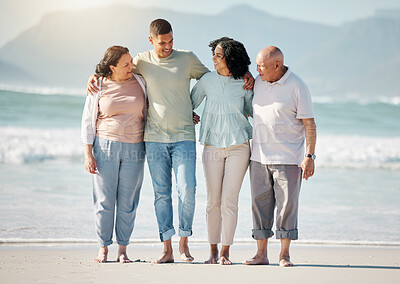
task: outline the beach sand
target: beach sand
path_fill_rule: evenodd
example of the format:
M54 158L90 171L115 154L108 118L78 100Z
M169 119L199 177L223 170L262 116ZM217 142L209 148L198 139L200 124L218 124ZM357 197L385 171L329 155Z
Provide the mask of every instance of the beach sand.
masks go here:
M102 264L94 264L92 259L96 256L97 248L94 244L82 245L0 245L0 283L151 283L286 283L381 283L385 282L394 283L400 283L400 247L360 246L332 246L293 244L291 250L292 260L296 266L287 268L279 267L278 262L279 247L277 243L271 245L269 249L270 266L251 266L241 265L242 261L252 257L255 252L255 244L241 244L232 246L231 253L232 266L212 265L202 264L208 256L208 244L191 244L191 251L196 260L192 263L179 262L176 242L174 246L176 263L152 265L151 260L157 258L162 248L162 243L148 244L132 244L128 247L128 256L138 262L123 264L114 262L117 250L116 244L110 247L109 262Z

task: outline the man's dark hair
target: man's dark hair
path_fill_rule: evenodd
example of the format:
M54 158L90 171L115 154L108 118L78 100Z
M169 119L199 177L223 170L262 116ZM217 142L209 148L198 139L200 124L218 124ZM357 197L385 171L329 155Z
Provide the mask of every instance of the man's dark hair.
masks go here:
M172 28L171 24L167 21L163 19L157 19L153 21L152 21L150 25L150 34L155 36L167 34L171 32L172 32Z
M216 47L220 45L224 51L224 55L226 60L226 64L228 69L232 75L234 79L238 79L243 77L249 70L249 66L251 62L246 50L243 44L231 38L227 37L223 37L221 38L210 42L209 47L211 47L213 55Z

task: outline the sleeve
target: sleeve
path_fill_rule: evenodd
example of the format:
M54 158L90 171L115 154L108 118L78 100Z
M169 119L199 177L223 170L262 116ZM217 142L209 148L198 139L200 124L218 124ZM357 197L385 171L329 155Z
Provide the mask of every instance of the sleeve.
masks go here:
M100 91L93 95L86 96L86 99L83 112L81 123L81 138L84 145L89 145L93 144L95 138L96 130L96 125L98 110L98 101L101 89L102 80L99 80L98 87Z
M299 119L303 119L312 118L314 117L313 113L313 109L311 97L310 93L306 85L303 81L300 80L296 90L297 104L297 113L296 118Z
M96 100L95 97L97 94L96 95L92 95L86 96L86 99L82 117L81 126L81 135L82 143L85 145L89 144L93 144L95 134L93 128L96 126L93 126L93 117L94 105Z
M251 90L247 90L244 99L244 108L247 113L252 117L253 117L253 109L252 102L254 94L255 93Z
M133 59L133 65L134 65L133 69L133 73L138 74L140 74L141 76L140 69L140 61L139 54L137 54Z
M194 53L191 53L192 57L192 62L190 72L190 78L199 80L204 74L210 72L210 70L202 64L202 63Z
M205 97L206 95L204 87L204 78L198 81L192 89L191 93L192 109L196 109L201 103Z

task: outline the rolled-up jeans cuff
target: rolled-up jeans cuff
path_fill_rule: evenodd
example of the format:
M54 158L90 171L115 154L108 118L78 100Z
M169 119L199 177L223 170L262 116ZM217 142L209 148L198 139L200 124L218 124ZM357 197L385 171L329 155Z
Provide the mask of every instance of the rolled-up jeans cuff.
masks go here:
M269 229L253 229L252 232L252 237L256 240L268 239L274 235L273 231Z
M118 245L124 246L128 246L129 245L129 241L119 241L117 240Z
M114 242L111 240L109 241L104 242L102 241L98 241L100 247L106 247L112 244Z
M168 240L172 238L172 237L175 233L175 229L173 228L171 229L170 229L166 231L161 233L160 231L160 238L161 242L167 241Z
M298 238L298 231L296 228L295 230L291 230L287 231L283 230L276 230L276 239L286 239L297 240Z
M192 235L192 230L187 231L186 229L186 231L181 229L179 229L179 237L188 237Z

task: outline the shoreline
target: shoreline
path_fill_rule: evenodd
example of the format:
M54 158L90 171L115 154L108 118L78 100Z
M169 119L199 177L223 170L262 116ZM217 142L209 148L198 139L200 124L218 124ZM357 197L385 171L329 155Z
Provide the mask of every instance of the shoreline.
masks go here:
M0 239L0 247L15 246L39 246L70 245L72 246L97 245L97 241L90 239L24 239L10 238L8 239ZM291 245L309 246L350 247L387 247L400 248L400 242L367 241L348 241L344 240L342 241L328 240L324 241L318 240L294 240ZM156 245L162 243L156 239L137 239L135 240L130 240L130 245ZM256 241L251 239L252 240L235 240L233 246L247 246L252 245L256 246ZM206 240L190 239L190 245L207 245L210 243ZM268 242L270 244L279 244L279 240L271 238ZM172 240L172 244L178 244L179 240L176 238Z
M157 258L162 250L162 243L137 244L133 243L128 248L128 255L135 263L123 264L115 262L117 251L117 244L110 245L109 262L101 264L93 263L93 259L97 254L97 248L96 244L78 245L41 246L37 245L12 246L0 245L0 279L2 283L39 283L98 283L132 281L136 283L208 283L217 282L238 283L242 284L250 281L279 281L279 283L292 283L300 280L309 283L336 283L340 281L344 283L382 283L383 279L387 281L394 282L400 278L400 247L385 247L306 245L298 245L294 243L291 247L291 257L295 267L282 268L278 266L279 243L271 243L268 249L270 265L254 266L243 265L242 261L251 258L257 249L255 243L242 245L234 244L231 249L231 259L234 265L226 266L215 264L203 264L204 260L208 259L209 248L207 244L190 244L191 252L195 259L193 263L180 262L177 243L173 244L176 262L171 264L152 264L151 261Z

